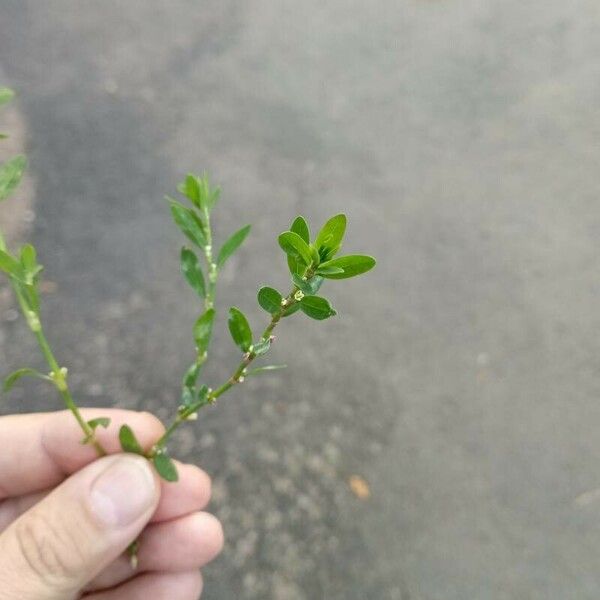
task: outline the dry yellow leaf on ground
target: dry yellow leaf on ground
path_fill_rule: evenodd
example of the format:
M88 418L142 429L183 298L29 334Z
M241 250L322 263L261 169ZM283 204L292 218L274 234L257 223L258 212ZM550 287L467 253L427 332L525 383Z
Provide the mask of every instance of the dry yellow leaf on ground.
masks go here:
M353 475L349 478L348 483L350 489L355 496L361 500L365 500L370 497L371 493L369 485L365 479L358 475Z

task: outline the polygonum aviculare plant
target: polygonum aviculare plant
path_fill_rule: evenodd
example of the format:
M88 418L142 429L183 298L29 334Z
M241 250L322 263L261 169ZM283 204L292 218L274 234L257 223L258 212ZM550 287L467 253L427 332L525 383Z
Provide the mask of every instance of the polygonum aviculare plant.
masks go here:
M241 245L250 231L248 224L231 235L216 252L211 225L211 216L220 196L220 190L210 186L208 178L189 174L178 188L184 202L167 197L174 222L188 239L188 245L182 248L180 259L181 272L203 304L202 313L193 325L192 331L196 349L193 361L183 376L181 398L174 417L164 434L148 451L144 451L131 428L125 424L118 433L123 451L139 454L151 461L162 478L170 482L178 480L177 470L167 451L167 442L175 430L186 421L195 420L200 409L209 405L226 392L249 377L280 368L285 365L266 365L253 367L255 360L267 356L275 339L273 333L281 320L299 312L313 319L322 320L337 314L327 299L318 294L325 280L340 280L363 274L375 266L375 258L363 255L339 255L346 228L346 216L340 213L326 222L312 241L307 221L301 215L295 218L289 230L279 234L278 242L286 257L291 279L291 289L285 295L270 286L258 289L257 302L268 314L268 322L261 334L254 334L244 312L234 306L229 309L228 324L230 333L241 354L240 361L226 381L214 388L203 381L202 369L207 359L213 326L216 316L215 293L218 276L229 258ZM36 338L49 368L48 374L29 368L22 368L7 376L3 383L6 392L22 377L31 376L46 380L56 387L65 405L73 414L83 433L82 443L92 445L100 456L106 453L95 435L98 427L108 427L110 420L103 417L87 420L82 416L69 388L66 368L58 362L45 335L41 319L39 285L42 266L38 264L35 248L28 243L15 253L10 252L0 231L0 270L5 272L9 279L26 322ZM17 156L0 166L0 201L6 199L18 185L26 167L25 156ZM13 92L6 88L0 88L0 105L12 100Z

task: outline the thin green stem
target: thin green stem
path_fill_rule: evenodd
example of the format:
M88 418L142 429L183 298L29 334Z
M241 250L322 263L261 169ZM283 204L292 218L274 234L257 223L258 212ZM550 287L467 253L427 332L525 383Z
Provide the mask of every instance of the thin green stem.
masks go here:
M106 456L106 451L96 438L94 430L90 427L82 415L73 398L67 383L65 370L61 369L51 349L42 327L40 324L40 329L34 332L40 348L51 370L51 376L61 396L66 407L72 413L84 434L86 442L93 446L99 456Z
M151 452L151 456L164 448L168 440L181 424L185 422L201 408L216 401L216 399L225 393L235 385L243 382L247 368L257 356L253 351L247 352L230 377L222 385L208 393L204 401L200 406L187 409L179 412L177 416L154 446ZM292 290L285 299L280 309L277 313L273 314L271 320L261 336L261 340L265 341L270 339L274 330L286 311L297 302L295 295L298 289L295 285Z
M51 371L50 376L66 407L72 413L84 434L86 442L93 446L99 456L106 456L106 451L96 438L94 431L83 417L71 394L66 378L66 369L61 368L53 353L46 337L38 314L30 308L21 290L19 283L11 277L10 282L23 314L38 343L44 357ZM0 232L0 249L6 250L6 242Z
M212 234L210 218L210 214L208 210L204 210L204 214L206 227L206 234L207 244L205 248L205 256L208 268L208 286L205 301L205 309L207 310L214 307L218 269L217 264L213 261L212 242Z

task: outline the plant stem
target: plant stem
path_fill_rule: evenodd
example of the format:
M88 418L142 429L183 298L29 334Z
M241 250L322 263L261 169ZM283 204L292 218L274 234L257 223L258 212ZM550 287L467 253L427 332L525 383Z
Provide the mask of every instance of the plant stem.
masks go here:
M205 255L208 268L208 287L205 299L205 309L207 310L214 307L216 287L216 285L218 274L218 269L216 264L213 260L212 247L212 235L209 210L205 210L204 213L206 225L206 233L207 245L205 248Z
M43 331L43 329L40 324L40 329L33 332L36 338L44 356L52 372L51 376L68 410L70 410L81 428L87 441L96 451L99 456L104 456L107 454L105 450L95 437L94 431L83 417L73 398L67 383L64 372L60 367L51 349Z
M24 317L33 333L51 371L50 375L54 384L62 398L66 407L72 413L83 432L87 443L93 446L99 456L106 456L106 451L95 437L95 433L83 417L72 396L66 380L66 371L60 367L53 353L46 337L38 314L30 309L17 281L10 277L10 282ZM0 231L0 250L6 250L6 243Z
M201 408L212 403L235 385L244 381L244 376L247 368L257 356L256 354L251 351L244 355L242 360L227 381L214 390L209 392L206 397L204 402L198 407L191 407L185 410L179 412L177 416L154 446L151 452L151 457L164 448L168 440L177 428L186 421ZM273 314L271 320L261 336L261 341L265 341L271 338L273 331L283 316L284 312L296 303L295 295L298 289L295 285L292 290L285 299L285 302L277 313Z

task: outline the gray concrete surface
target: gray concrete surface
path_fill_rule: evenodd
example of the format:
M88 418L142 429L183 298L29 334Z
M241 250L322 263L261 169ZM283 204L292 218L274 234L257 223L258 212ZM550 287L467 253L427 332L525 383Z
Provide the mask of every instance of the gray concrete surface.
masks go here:
M178 236L160 199L187 169L208 170L226 191L217 218L219 236L248 221L255 224L253 236L223 277L220 299L247 309L256 324L261 316L253 301L257 283L285 284L285 272L274 238L299 211L317 223L335 211L346 210L351 222L347 249L372 252L381 262L370 277L329 287L341 317L325 324L288 322L274 353L293 367L286 372L247 384L177 437L178 455L200 462L215 478L214 510L224 522L229 543L223 556L206 571L207 599L344 600L596 600L600 594L600 175L600 5L595 1L388 0L312 2L140 0L92 2L1 0L0 60L10 84L20 91L36 190L37 216L32 234L57 289L45 299L50 334L71 370L77 394L86 404L148 406L165 418L175 402L178 377L192 350L187 329L197 310L177 271ZM2 325L2 361L6 368L31 362L36 350L8 311ZM221 319L210 377L222 377L236 356ZM3 400L2 411L34 409L49 403L47 393L34 386ZM369 482L371 498L360 502L346 482L355 473Z

